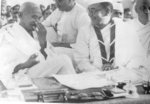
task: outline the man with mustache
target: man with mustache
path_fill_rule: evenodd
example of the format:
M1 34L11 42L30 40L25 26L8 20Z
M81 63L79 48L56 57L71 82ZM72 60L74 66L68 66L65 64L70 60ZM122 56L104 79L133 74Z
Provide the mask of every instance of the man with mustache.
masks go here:
M100 0L102 1L96 0L89 0L89 5L88 7L89 15L91 19L91 25L86 27L82 30L81 34L78 35L76 44L74 46L75 51L74 56L75 60L77 64L78 71L79 73L93 71L97 71L95 70L102 71L106 71L117 68L118 66L121 67L132 68L130 69L143 65L144 61L138 59L141 59L141 57L144 57L143 52L138 41L137 36L131 33L131 30L123 21L114 19L112 18L113 12L113 2L110 0Z

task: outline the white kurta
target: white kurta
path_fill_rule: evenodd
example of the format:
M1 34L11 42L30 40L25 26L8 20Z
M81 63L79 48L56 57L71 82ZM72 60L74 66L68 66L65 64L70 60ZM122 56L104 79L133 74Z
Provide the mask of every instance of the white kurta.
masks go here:
M59 41L64 42L70 43L74 43L76 41L76 37L77 35L80 31L80 29L90 23L90 19L86 10L86 9L77 3L76 4L72 10L68 12L63 12L58 9L55 10L43 23L46 27L55 26L57 23L57 32L58 38L59 36ZM55 35L57 34L52 34L50 33L47 35ZM53 36L48 36L51 37L53 38ZM50 40L49 38L48 40Z
M41 61L36 65L32 67L28 70L28 73L30 77L41 77L48 76L52 74L68 74L75 73L74 69L70 60L67 56L63 55L59 55L55 54L55 53L52 48L53 48L52 46L48 46L45 50L48 56L46 60L45 60L43 56L40 52L40 46L38 41L30 36L25 30L25 29L20 26L19 24L15 23L16 24L12 24L5 27L0 30L0 58L4 61L0 61L0 76L3 76L7 78L11 78L12 77L12 73L15 66L21 63L23 63L33 54L38 54L37 60Z
M78 68L80 72L92 71L97 70L101 70L102 64L101 56L101 52L99 46L97 37L95 32L92 26L88 26L81 30L83 31L78 35L76 44L74 47L75 51L74 56L75 61L76 59L77 64L77 68ZM115 19L116 28L115 49L115 65L118 66L124 66L133 67L133 66L137 67L141 64L142 64L140 60L144 57L143 52L143 50L141 50L138 39L136 38L135 34L131 34L134 32L131 32L127 26L121 21L116 21ZM139 58L138 60L135 58ZM107 47L106 45L105 47Z
M145 55L146 59L145 65L146 63L148 68L149 67L150 69L150 28L149 30L150 26L150 21L148 24L144 25L139 22L138 18L135 18L135 19L129 22L128 25L132 26L132 28L131 26L132 30L136 30L134 31L136 36L137 36L139 41L140 41L140 43L143 48L144 51L145 49L145 52L143 54Z

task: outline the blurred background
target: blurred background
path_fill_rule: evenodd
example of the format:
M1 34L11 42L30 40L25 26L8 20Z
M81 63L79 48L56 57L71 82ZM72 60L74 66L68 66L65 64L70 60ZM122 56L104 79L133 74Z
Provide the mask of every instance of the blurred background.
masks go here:
M55 0L0 0L0 27L1 27L9 23L18 22L19 20L18 16L20 7L20 5L26 1L28 1L36 3L40 6L43 16L41 20L42 21L46 19L57 7L55 4ZM111 0L113 1L114 9L114 17L116 17L125 20L123 21L128 21L136 17L136 14L134 10L134 6L135 0ZM85 7L87 7L87 2L90 0L76 0L77 2Z

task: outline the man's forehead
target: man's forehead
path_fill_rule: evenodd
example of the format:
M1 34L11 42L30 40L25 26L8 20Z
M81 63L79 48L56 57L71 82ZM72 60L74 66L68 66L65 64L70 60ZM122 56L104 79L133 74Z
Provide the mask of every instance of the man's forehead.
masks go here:
M53 0L57 2L67 1L68 0Z
M36 6L31 7L27 8L27 7L23 9L25 10L21 11L26 14L42 14L40 8Z
M146 1L147 5L149 5L150 7L150 0L146 0L147 2Z
M37 12L41 13L41 11L40 7L37 6L32 8L32 12Z
M136 4L139 5L144 5L142 4L149 5L150 5L150 0L136 0Z
M27 12L36 11L40 11L40 6L34 3L30 2L25 2L25 3L21 5L20 11L23 12Z
M103 9L101 5L101 3L95 3L97 4L93 4L88 7L88 9L94 9L98 10Z
M39 10L33 10L30 12L32 16L42 17L40 16L42 16L42 12Z

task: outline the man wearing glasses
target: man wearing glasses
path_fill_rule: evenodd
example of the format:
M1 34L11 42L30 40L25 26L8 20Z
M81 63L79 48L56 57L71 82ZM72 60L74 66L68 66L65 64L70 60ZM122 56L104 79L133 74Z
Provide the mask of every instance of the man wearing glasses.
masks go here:
M89 3L88 9L90 18L91 18L91 25L86 27L82 30L81 34L78 35L76 44L74 48L75 48L75 52L74 57L77 64L78 72L86 72L98 70L101 71L107 71L113 69L118 67L116 66L123 67L129 67L127 68L139 67L141 64L141 60L139 62L139 55L140 57L144 57L140 54L144 52L139 47L140 45L138 41L137 36L131 33L131 29L124 23L120 20L117 20L112 18L113 12L113 2L110 1L112 0L100 0L102 1L96 0L90 0Z

